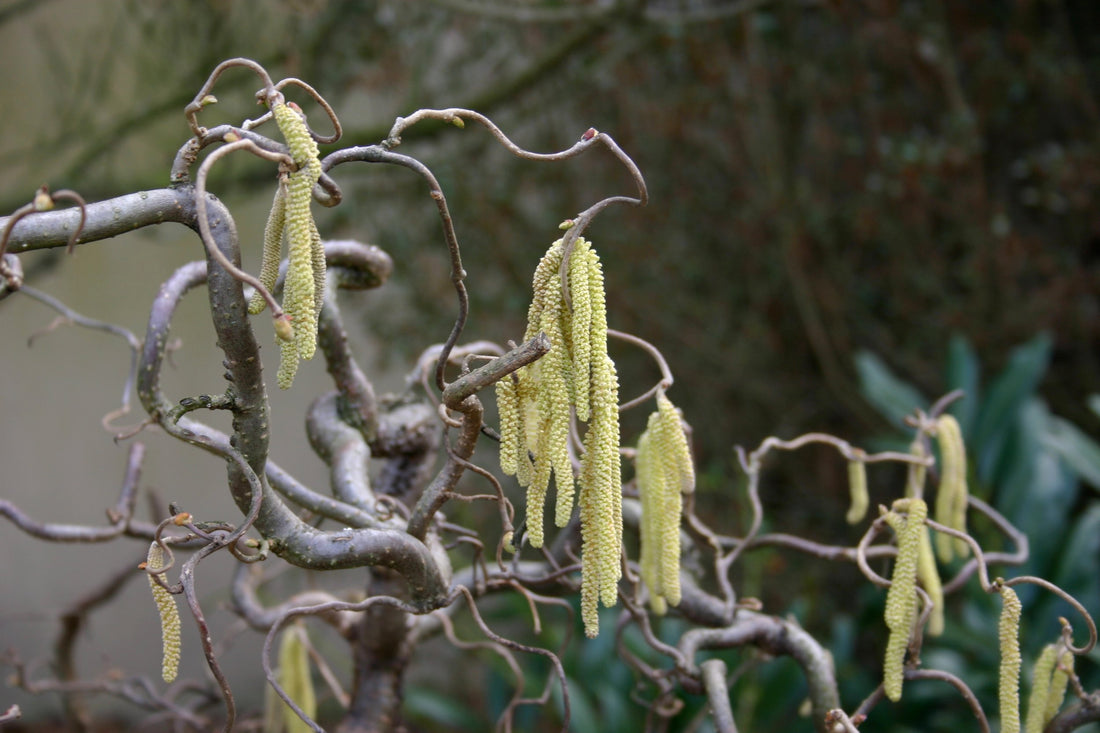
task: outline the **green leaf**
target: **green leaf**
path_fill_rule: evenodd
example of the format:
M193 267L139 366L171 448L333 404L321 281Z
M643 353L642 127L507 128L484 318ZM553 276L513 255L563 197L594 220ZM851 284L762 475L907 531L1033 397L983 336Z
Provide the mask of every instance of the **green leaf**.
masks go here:
M1082 480L1094 488L1100 490L1100 445L1076 426L1063 418L1053 417L1043 438L1044 445L1061 457Z
M870 351L860 350L855 357L855 364L860 380L860 388L863 395L883 416L900 427L904 426L904 418L912 413L917 408L926 406L928 402L914 386L897 377L881 359Z
M1093 504L1072 526L1065 542L1060 564L1055 574L1050 579L1084 605L1086 609L1095 609L1100 606L1100 585L1095 581L1100 575L1100 504ZM1056 614L1068 618L1077 631L1075 638L1081 640L1084 623L1076 613L1062 601L1054 601Z
M468 702L462 702L448 697L439 691L422 686L411 686L406 689L405 706L411 718L420 721L431 721L433 729L443 725L448 730L478 731L485 729L486 722L477 715Z
M586 692L586 686L581 682L567 675L567 682L569 690L570 708L571 713L569 730L588 731L602 730L600 718L595 705ZM551 693L556 709L564 710L560 686L556 684L551 687Z
M980 364L971 344L965 337L956 334L951 337L948 348L946 375L948 391L960 389L965 393L963 398L953 403L949 411L958 419L964 437L972 433L980 401Z
M996 507L1015 527L1033 540L1030 556L1020 573L1047 576L1054 556L1060 545L1055 542L1043 542L1052 528L1065 527L1068 515L1077 497L1079 483L1063 461L1044 444L1053 419L1043 401L1033 397L1021 407L1005 442L1004 460L997 470ZM1023 599L1031 593L1029 588L1017 588Z
M979 412L969 448L978 460L978 474L985 482L992 482L992 475L1000 460L1010 431L1016 422L1016 417L1023 405L1034 395L1038 385L1048 366L1052 343L1049 333L1041 333L1033 339L1013 350L1007 366L993 382Z

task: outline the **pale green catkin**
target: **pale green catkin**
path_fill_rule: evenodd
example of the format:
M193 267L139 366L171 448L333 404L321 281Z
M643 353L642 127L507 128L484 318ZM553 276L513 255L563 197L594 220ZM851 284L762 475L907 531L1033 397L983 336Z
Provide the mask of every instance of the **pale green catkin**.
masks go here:
M868 509L869 499L866 465L862 460L857 459L848 461L848 478L850 497L850 506L846 516L847 523L855 524L863 520Z
M583 549L593 561L599 568L600 601L606 606L613 606L617 601L617 586L621 577L622 523L621 465L619 451L620 440L617 372L607 350L607 321L603 274L599 258L593 249L589 262L589 288L592 311L590 342L592 364L590 397L591 415L584 441L585 455L582 461L582 495L587 493L598 508L599 523L592 550ZM598 633L598 623L586 624L586 634L591 637Z
M639 438L635 456L635 479L638 489L641 506L640 541L640 554L639 561L641 578L650 592L649 597L651 606L656 613L661 614L665 613L667 606L660 591L660 563L661 555L658 541L661 535L660 522L660 499L664 489L661 483L665 478L659 470L653 453L650 448L651 433L648 427ZM650 415L650 424L654 421L655 415Z
M924 521L927 515L927 507L923 500L911 498L894 501L893 510L886 515L886 521L896 532L898 549L885 606L885 620L889 633L884 665L884 687L888 698L896 703L901 698L906 650L916 617L918 601L916 586L921 536L925 532Z
M935 519L939 523L961 532L966 532L966 512L968 500L966 451L960 427L956 419L950 415L942 415L937 421L937 440L941 454L940 481L935 506ZM936 552L941 562L949 562L956 556L965 557L969 552L969 546L962 540L938 532L935 539Z
M677 606L680 601L680 529L682 513L682 495L694 491L694 468L682 423L678 412L662 391L657 396L658 410L651 415L636 451L636 479L642 504L641 545L640 561L643 581L649 589L651 606L658 613L663 613L668 605Z
M502 471L507 475L515 475L518 467L518 459L521 448L520 441L520 415L518 394L515 381L510 377L506 377L495 384L500 426L501 443L500 448L500 462Z
M259 279L261 283L269 292L274 289L277 280L282 250L282 244L285 222L286 200L286 190L285 181L280 180L264 230L264 241ZM256 315L263 311L267 302L258 290L252 295L248 305L249 314Z
M293 342L280 342L281 360L277 378L280 388L290 388L296 373L298 359L312 359L316 351L318 318L324 295L325 262L319 235L311 212L312 190L321 175L319 151L300 112L283 102L272 106L273 117L286 141L297 170L287 174L286 186L284 228L288 245L289 261L284 286L283 308L293 327Z
M1053 674L1059 654L1059 646L1051 644L1044 647L1034 665L1032 676L1032 683L1028 701L1026 718L1024 724L1024 733L1041 733L1047 722L1046 716L1051 690L1051 683Z
M288 696L312 719L316 718L316 697L309 666L308 651L304 628L299 623L287 628L282 637L279 652L279 682ZM313 729L295 713L290 707L283 703L284 722L287 733L309 733Z
M592 302L589 279L590 275L593 253L588 242L579 237L572 252L569 268L569 282L571 302L571 329L573 396L577 419L583 422L588 422L590 415L591 350L594 336L592 332Z
M162 676L165 682L173 682L177 676L181 651L180 618L177 606L171 593L157 583L151 574L148 579L159 614L162 634ZM147 569L156 570L164 567L164 552L155 540L150 546L145 565Z
M1000 665L998 686L1001 723L1001 733L1020 733L1020 722L1019 677L1022 664L1019 643L1019 632L1022 607L1017 595L1010 587L1001 585L1000 589L1003 605L998 628L1001 661Z
M942 582L938 569L928 529L922 532L918 558L918 580L932 602L932 610L928 620L927 633L931 636L940 636L945 629L944 596Z
M1071 651L1063 651L1059 663L1053 671L1050 685L1050 689L1044 718L1047 723L1056 716L1064 701L1069 681L1069 676L1073 673L1075 657Z

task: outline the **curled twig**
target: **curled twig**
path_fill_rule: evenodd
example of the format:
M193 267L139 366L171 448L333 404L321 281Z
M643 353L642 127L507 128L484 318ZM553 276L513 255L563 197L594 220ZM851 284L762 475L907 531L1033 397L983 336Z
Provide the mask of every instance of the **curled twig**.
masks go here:
M1063 640L1068 651L1076 655L1086 655L1097 645L1097 628L1095 622L1089 613L1079 601L1055 584L1042 578L1034 576L1019 576L1003 581L1002 585L1010 587L1023 583L1036 585L1058 596L1073 607L1084 619L1088 628L1089 638L1085 645L1080 647L1073 645L1072 640L1072 628L1066 619L1061 619Z
M625 411L647 400L659 391L666 391L673 385L674 379L670 368L665 358L658 348L649 342L634 335L608 328L607 332L608 336L637 346L647 352L657 364L661 374L661 380L655 385L641 395L624 403L619 406L620 412Z
M259 147L251 139L241 138L232 141L208 155L200 166L195 182L196 192L195 199L200 236L210 256L238 281L249 284L260 293L271 310L273 318L277 320L286 318L280 306L273 296L258 278L246 272L230 261L213 240L210 223L207 214L205 189L206 179L213 164L222 157L234 151L244 149L267 160L279 163L284 166L293 167L293 160L285 154L272 152Z

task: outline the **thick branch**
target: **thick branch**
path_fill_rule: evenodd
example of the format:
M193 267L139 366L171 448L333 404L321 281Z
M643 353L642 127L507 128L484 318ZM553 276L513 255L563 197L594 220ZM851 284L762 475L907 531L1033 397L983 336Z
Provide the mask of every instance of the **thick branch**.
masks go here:
M769 653L791 656L800 666L807 679L815 727L821 733L826 733L827 727L825 721L828 711L839 706L839 697L835 673L830 655L814 638L799 626L789 621L741 609L730 627L719 629L696 629L686 632L680 639L679 650L691 661L699 650L730 648L751 644Z

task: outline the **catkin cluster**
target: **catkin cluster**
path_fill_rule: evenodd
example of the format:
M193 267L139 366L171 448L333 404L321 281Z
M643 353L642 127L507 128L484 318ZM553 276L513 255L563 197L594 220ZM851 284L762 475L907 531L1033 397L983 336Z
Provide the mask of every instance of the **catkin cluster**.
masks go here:
M921 539L926 536L924 521L927 516L927 506L923 500L915 498L895 500L892 510L886 514L885 519L897 536L897 554L885 605L885 620L889 633L884 665L884 686L887 697L895 702L901 699L905 654L917 614L918 602L916 587Z
M682 495L694 492L695 474L687 439L677 410L663 392L657 392L657 411L650 415L646 429L639 440L635 459L637 484L642 506L642 518L640 532L640 562L642 578L650 592L650 604L656 613L663 614L669 605L676 606L680 603L680 529L682 509Z
M543 332L551 341L551 349L543 358L496 385L501 424L501 467L505 473L516 476L520 484L527 487L527 535L533 547L542 547L544 504L552 474L556 485L555 524L561 527L569 522L577 489L582 541L582 616L588 637L598 634L597 604L615 605L621 570L622 517L618 409L618 382L615 367L607 352L607 324L602 269L597 255L588 241L578 237L568 262L568 304L562 286L563 239L553 243L538 265L533 278L533 298L529 311L525 342ZM575 480L569 452L571 409L578 420L587 424L579 480Z
M284 286L283 308L293 328L279 330L281 357L277 380L280 387L286 389L292 385L300 359L311 359L316 351L318 320L324 296L326 264L321 239L311 212L312 189L320 177L321 167L318 148L299 109L293 104L278 103L272 106L272 114L286 142L297 170L290 172L280 181L265 228L260 280L266 289L272 290L277 279L283 239L287 240L289 260ZM249 312L256 315L266 306L263 297L255 292L249 304Z
M1068 684L1069 675L1073 670L1075 656L1058 643L1045 646L1034 666L1032 687L1028 702L1028 711L1024 727L1025 733L1040 733L1057 714L1064 700Z
M149 574L148 579L152 590L152 594L159 613L162 633L162 676L165 682L173 682L177 676L181 650L180 629L180 618L175 601L171 593L161 586ZM164 553L160 545L154 541L150 546L144 568L155 570L164 568Z
M941 472L935 507L935 520L939 523L962 532L966 532L966 516L968 499L966 450L959 424L952 415L942 415L937 421L936 433L941 455ZM939 533L935 539L936 554L943 563L949 562L956 556L964 558L969 554L969 547L964 540Z

